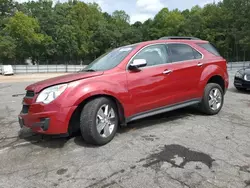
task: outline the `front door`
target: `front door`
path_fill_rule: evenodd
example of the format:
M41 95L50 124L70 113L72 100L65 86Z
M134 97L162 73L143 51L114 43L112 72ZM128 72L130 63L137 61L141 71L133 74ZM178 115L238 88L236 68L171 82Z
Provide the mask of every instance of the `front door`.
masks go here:
M165 44L155 44L144 48L132 59L130 63L131 63L136 59L143 59L147 61L147 66L135 71L136 70L127 70L127 75L128 87L129 93L131 97L131 102L134 106L133 114L139 113L154 109L171 104L172 97L171 92L172 93L173 82L169 82L167 77L172 74L167 72L167 67L169 62L169 58Z

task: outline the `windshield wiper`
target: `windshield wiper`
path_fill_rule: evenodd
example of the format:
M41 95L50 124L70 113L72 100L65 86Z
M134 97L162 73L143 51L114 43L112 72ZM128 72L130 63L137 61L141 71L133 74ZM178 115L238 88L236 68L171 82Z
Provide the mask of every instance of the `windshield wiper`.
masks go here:
M96 72L96 70L92 69L82 69L81 72Z
M92 69L87 69L86 72L96 72L96 70Z

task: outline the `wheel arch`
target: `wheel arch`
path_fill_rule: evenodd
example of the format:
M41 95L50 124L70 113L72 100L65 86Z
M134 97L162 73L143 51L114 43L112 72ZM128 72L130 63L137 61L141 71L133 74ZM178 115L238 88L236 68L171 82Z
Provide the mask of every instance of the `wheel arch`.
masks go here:
M226 91L226 90L228 86L228 81L227 72L220 67L220 66L213 64L212 65L208 65L202 72L200 80L199 87L200 95L203 95L204 89L208 83L214 83L219 84L222 88L225 95Z
M77 107L71 116L70 119L68 126L68 132L72 132L71 131L75 132L79 130L80 126L80 115L83 108L88 102L97 98L101 97L105 97L113 101L116 105L118 113L119 120L119 124L124 125L126 124L125 118L124 107L120 101L115 97L111 95L105 94L98 94L90 96L85 99L80 103L79 103Z
M226 89L225 85L226 85L224 80L222 76L218 75L214 75L212 76L208 79L207 84L211 83L215 83L221 86L222 89L225 94L225 89Z

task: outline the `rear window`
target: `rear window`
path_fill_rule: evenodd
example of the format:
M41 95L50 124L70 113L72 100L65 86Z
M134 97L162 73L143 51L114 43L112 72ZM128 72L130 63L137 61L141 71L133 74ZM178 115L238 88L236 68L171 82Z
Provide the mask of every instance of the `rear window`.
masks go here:
M211 53L217 56L221 56L217 49L211 44L209 43L198 43L200 44L196 44L198 45Z

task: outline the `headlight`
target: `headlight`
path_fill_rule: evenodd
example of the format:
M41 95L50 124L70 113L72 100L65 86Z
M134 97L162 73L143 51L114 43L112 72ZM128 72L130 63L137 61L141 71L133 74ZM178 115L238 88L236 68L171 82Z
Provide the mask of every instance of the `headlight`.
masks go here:
M241 74L241 72L237 72L235 76L235 77L239 78L243 78L244 76L245 75Z
M54 86L53 86L45 89L39 94L36 100L36 102L42 102L46 104L47 104L53 101L54 100L64 92L67 87L67 84L62 84Z
M245 75L244 78L244 80L248 81L247 75Z

